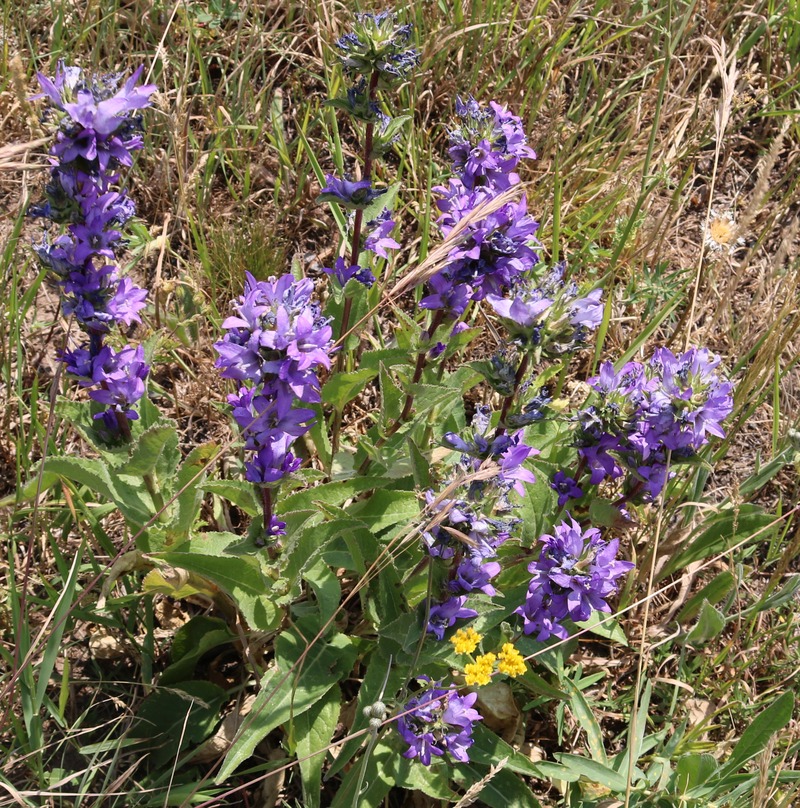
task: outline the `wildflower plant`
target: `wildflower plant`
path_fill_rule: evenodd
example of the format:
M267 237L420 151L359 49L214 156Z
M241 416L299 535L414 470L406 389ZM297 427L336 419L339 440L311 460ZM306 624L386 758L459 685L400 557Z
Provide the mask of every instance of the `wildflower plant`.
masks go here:
M392 11L356 14L350 29L331 45L344 88L328 105L352 123L354 159L335 171L327 154L316 155L319 206L331 206L342 229L327 268L304 275L296 264L268 278L247 272L218 329L213 363L228 397L216 403L232 423L229 445L204 444L181 456L176 424L160 416L146 394L151 354L119 336L146 320L146 292L119 269L134 201L123 180L142 144L143 117L156 87L139 83L142 71L93 77L61 63L53 79L40 75L45 122L53 134L45 199L30 211L49 226L34 250L60 291L62 312L75 320L82 335L59 354L69 377L88 393L96 434L63 403L98 455L83 466L44 460L47 486L64 479L94 486L124 514L137 549L112 576L145 569L141 593L202 598L214 615L196 615L173 649L175 664L161 675L167 701L170 687L191 701L200 654L184 650L201 638L205 650L235 643L260 681L251 711L211 777L228 781L271 732L299 762L305 804L318 805L329 781L336 806L364 798L378 804L395 784L456 802L469 785L494 776L486 762L501 747L512 761L503 781L533 797L517 774L544 775L493 733L489 689L499 684L515 707L570 692L569 659L587 625L606 639L623 630L612 616L620 600L634 596L635 529L647 525L677 487L682 470L708 459L707 446L724 437L734 391L719 358L703 347L657 348L642 362L605 357L589 371L613 293L568 260L552 261L533 204L527 197L529 165L537 156L527 137L528 122L500 102L463 95L455 99L440 176L433 170L429 234L436 260L418 261L403 208L403 190L389 175L415 110L395 110L402 85L415 82L421 61L412 27ZM323 758L340 720L347 723L339 754ZM222 705L230 694L208 690L203 703ZM582 394L567 395L568 382L586 379ZM340 711L340 705L355 698L360 710ZM198 730L185 744L208 739Z

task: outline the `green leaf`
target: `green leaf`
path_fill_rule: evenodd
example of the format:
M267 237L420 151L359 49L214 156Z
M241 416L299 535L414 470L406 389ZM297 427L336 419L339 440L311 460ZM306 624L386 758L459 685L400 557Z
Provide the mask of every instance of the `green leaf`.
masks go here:
M203 491L211 492L225 499L249 515L254 517L261 515L261 503L256 500L254 487L252 483L239 480L205 480L200 487Z
M420 791L434 800L453 802L458 797L449 786L449 771L441 766L423 766L416 760L411 760L403 757L398 744L395 748L395 753L391 759L389 769L387 773L393 780L395 787L404 789L408 791ZM383 742L392 745L395 739L392 737Z
M589 506L589 519L592 525L596 525L600 526L613 528L620 522L620 513L618 508L612 503L605 499L596 496L591 499Z
M773 735L788 724L792 717L794 705L794 694L788 689L768 707L760 713L743 733L740 739L720 773L720 777L725 777L736 772L748 761L760 753L767 745Z
M322 771L326 756L324 752L330 742L338 722L341 695L338 688L331 688L328 693L307 711L296 717L293 723L293 731L297 739L296 750L301 776L305 808L321 808L321 783Z
M420 505L416 493L409 491L400 491L379 489L374 492L370 498L354 504L350 509L351 514L366 524L373 533L378 534L389 527L400 525L404 527L411 524L419 519Z
M320 618L319 626L320 630L334 614L338 608L341 597L341 587L338 579L327 565L318 558L304 569L301 576L313 589L319 606Z
M275 728L304 713L321 700L329 690L350 674L356 655L355 647L350 639L340 633L316 642L300 665L295 665L306 647L306 641L292 631L284 631L275 641L276 665L265 674L252 708L237 738L230 749L215 780L217 784L224 782L236 769L250 757L261 740Z
M230 643L237 638L222 619L201 615L197 615L176 630L172 643L171 652L172 662L164 671L159 679L159 686L174 684L191 678L199 661L208 651Z
M687 602L677 615L676 620L680 623L685 623L695 618L699 613L704 603L716 604L724 598L733 587L736 580L730 571L726 570L716 576L691 598Z
M200 743L212 733L219 718L220 709L227 696L223 689L207 681L187 681L170 688L159 688L143 701L137 713L136 719L130 731L132 736L150 740L158 748L151 752L150 759L155 764L162 764L177 757L181 751L191 744Z
M376 478L358 477L349 480L327 483L293 494L278 499L277 513L282 514L294 511L311 510L317 509L314 503L318 501L333 505L340 505L349 499L366 490L382 487L390 482L387 478Z
M359 365L361 368L374 370L377 375L382 363L387 369L397 365L405 367L409 364L409 352L400 348L389 348L370 351L366 351L360 356Z
M226 553L227 545L240 539L232 534L210 532L200 534L170 551L150 554L152 558L161 560L168 564L197 574L211 581L227 594L240 610L250 627L265 630L274 630L280 619L280 615L270 595L271 581L262 574L258 560L251 556L238 556Z
M379 370L380 388L381 392L380 415L380 421L381 427L384 431L399 418L402 409L404 398L403 392L398 386L391 374L383 363L380 363Z
M569 703L571 711L586 734L587 744L593 759L607 767L608 762L600 726L584 695L570 679L565 679L562 684L569 695Z
M119 469L119 473L131 476L137 477L152 473L155 469L162 454L170 449L175 450L178 444L178 437L175 422L165 420L155 424L141 434L132 449L129 459Z
M628 647L628 641L623 629L618 620L605 613L595 611L587 621L576 623L579 628L588 630L595 635L605 638L624 646Z
M604 786L614 792L619 793L624 793L627 785L626 776L596 761L576 755L557 753L556 758L567 770L584 778L591 782Z
M762 508L748 503L737 507L731 506L713 517L704 521L703 526L687 543L686 549L674 556L659 574L659 580L692 563L724 551L753 536L761 541L767 540L776 528L764 529L776 521L774 514L765 513Z
M218 449L218 444L209 442L194 448L182 463L175 478L175 492L178 496L174 506L176 513L167 531L169 540L176 543L187 539L192 528L199 515L200 506L202 501L202 485L207 474L208 466Z
M697 622L688 633L686 637L686 643L694 647L700 647L710 640L716 638L724 628L726 621L724 615L707 601L704 601L701 607L699 616Z
M73 598L78 578L84 547L83 542L75 553L73 561L66 580L62 584L56 604L50 611L53 627L49 634L36 675L37 680L33 706L33 711L38 712L42 706L58 654L62 649L61 641L69 622L68 618L73 607Z
M361 368L351 372L337 373L331 376L322 389L322 401L340 411L350 401L362 392L367 384L378 375L378 371L368 368Z
M534 797L529 787L507 768L503 768L493 776L489 780L478 793L479 801L475 805L484 805L490 808L541 808L539 801ZM474 765L460 764L453 768L453 777L461 787L466 789L476 785L488 772L488 766L485 771L481 771ZM493 763L500 763L502 757Z
M718 763L711 754L687 754L680 757L677 763L674 777L676 790L682 795L686 795L689 791L698 787L705 786L713 779L717 772Z
M415 485L419 488L423 490L430 488L433 484L430 469L430 464L413 439L409 435L406 440L407 445L412 464Z
M473 731L473 745L470 749L470 760L488 766L495 764L503 758L507 758L507 769L512 772L536 778L542 778L542 773L539 766L517 751L493 732L481 724L476 724Z

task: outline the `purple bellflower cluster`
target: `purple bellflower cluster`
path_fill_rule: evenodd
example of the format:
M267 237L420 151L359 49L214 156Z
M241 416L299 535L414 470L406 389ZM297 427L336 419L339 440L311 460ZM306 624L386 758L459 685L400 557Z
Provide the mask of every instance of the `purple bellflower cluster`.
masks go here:
M417 759L425 766L430 765L433 756L442 758L446 753L457 762L469 762L468 750L473 744L472 734L475 722L483 719L473 706L477 698L477 691L461 697L455 689L443 689L438 682L432 683L428 677L417 677L428 684L427 688L408 700L396 721L397 730L408 747L403 753L404 758Z
M527 145L521 119L493 102L487 111L470 97L466 103L458 100L456 109L462 123L450 131L450 151L456 176L447 185L434 189L442 196L436 204L442 213L438 223L445 238L458 228L459 238L449 254L446 266L429 281L430 292L420 303L423 308L441 311L451 319L459 319L471 301L481 300L490 295L500 296L538 262L535 237L539 225L527 212L527 203L524 196L517 201L509 201L482 218L475 216L475 210L521 181L515 170L521 158L535 158L535 153Z
M51 168L45 201L31 208L30 214L67 227L66 231L51 240L47 234L34 249L41 264L52 271L62 295L61 307L66 315L73 315L88 338L87 342L62 354L68 373L77 378L80 385L90 390L90 397L108 408L94 416L113 434L129 435L128 421L138 418L134 405L145 393L144 381L149 371L141 349L128 346L117 353L103 341L114 326L138 323L147 293L121 274L116 262L125 242L121 229L135 215L135 205L125 192L114 189L119 180L119 168L132 166L132 153L143 147L141 109L148 107L155 85L136 86L143 69L137 69L123 84L121 73L89 78L80 69L60 62L54 80L37 73L43 93L34 97L47 100L43 121L55 128L55 142L50 150Z
M329 370L332 345L332 332L327 320L321 316L318 305L312 301L313 283L308 279L296 280L289 274L267 281L258 281L247 272L244 294L232 304L237 313L224 321L225 336L214 345L219 355L215 365L221 369L221 376L241 382L238 392L228 396L235 420L242 430L246 449L252 453L246 464L246 479L263 488L274 487L286 476L299 468L300 460L289 450L295 440L307 432L313 423L314 411L301 405L319 403L320 385L316 373L321 366ZM271 536L282 535L285 525L267 513L267 530Z
M595 403L578 413L576 441L582 462L589 472L589 483L596 485L607 479L614 480L625 476L629 489L628 499L637 494L650 499L657 497L672 474L667 466L694 456L709 440L709 436L724 437L722 422L733 410L733 385L715 372L721 360L706 349L693 348L677 356L665 347L656 350L649 363L629 362L617 373L609 361L601 365L599 375L588 381L597 394Z
M372 76L377 74L379 86L387 87L395 84L407 77L419 63L419 52L411 45L413 34L413 26L409 24L400 25L394 12L384 11L376 14L360 13L355 15L352 31L342 36L336 43L345 72L351 75Z
M515 610L523 619L525 634L536 634L536 641L544 641L553 636L565 639L569 632L562 622L568 619L575 622L587 621L594 611L611 612L606 599L616 592L619 579L631 570L634 564L617 559L619 540L604 541L596 527L583 531L576 521L570 518L555 527L554 535L545 534L539 538L543 546L539 558L530 564L528 569L532 576L525 602Z
M542 357L553 359L570 354L584 346L589 332L596 330L602 321L603 313L602 291L598 288L581 296L576 284L564 282L565 265L559 264L538 282L533 275L521 277L512 285L509 298L488 293L486 300L503 322L510 334L513 341L521 351L532 352L537 360Z
M477 616L477 612L465 604L469 596L477 592L492 597L497 593L491 582L501 571L501 564L497 561L498 549L509 537L520 520L514 519L500 520L487 515L495 511L508 511L512 508L507 496L512 489L522 496L524 492L523 483L536 482L533 473L524 467L523 462L539 452L521 441L521 433L487 436L491 413L489 407L480 407L473 418L472 435L467 439L448 432L443 439L448 446L462 452L458 468L465 473L476 472L488 462L498 465L497 474L489 480L475 480L461 489L462 498L437 500L432 490L426 493L427 506L443 516L434 520L433 526L422 534L423 545L430 556L447 563L448 578L445 599L430 606L427 630L439 640L444 639L444 632L459 620Z

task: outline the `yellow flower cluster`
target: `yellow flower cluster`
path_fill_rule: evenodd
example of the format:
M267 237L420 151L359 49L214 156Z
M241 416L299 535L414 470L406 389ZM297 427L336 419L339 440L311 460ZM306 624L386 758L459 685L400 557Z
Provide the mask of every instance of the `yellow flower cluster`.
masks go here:
M454 646L455 651L460 654L471 654L477 647L482 638L472 627L457 630L450 640Z
M526 667L523 657L517 649L510 643L505 643L499 655L498 671L512 677L512 678L525 673Z
M490 682L493 669L497 656L493 653L489 653L477 657L474 663L469 663L464 667L465 683L470 686L474 685L483 686Z

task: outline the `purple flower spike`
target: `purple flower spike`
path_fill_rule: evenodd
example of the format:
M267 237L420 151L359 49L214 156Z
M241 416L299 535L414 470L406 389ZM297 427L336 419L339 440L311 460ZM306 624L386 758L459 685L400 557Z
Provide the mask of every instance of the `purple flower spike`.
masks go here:
M617 560L619 541L615 539L609 542L602 540L598 529L590 528L584 531L573 518L556 526L554 535L544 535L539 538L543 545L539 559L531 563L528 568L533 575L525 603L515 611L523 617L525 634L535 634L538 641L546 640L551 636L566 638L568 632L561 622L567 619L577 622L588 620L594 611L611 612L606 599L617 591L618 580L634 567L630 562Z

